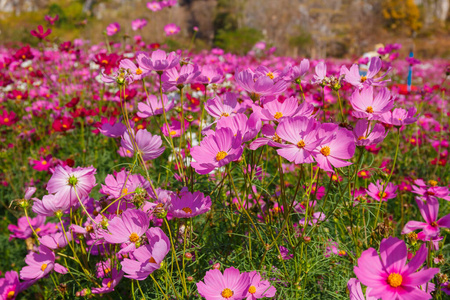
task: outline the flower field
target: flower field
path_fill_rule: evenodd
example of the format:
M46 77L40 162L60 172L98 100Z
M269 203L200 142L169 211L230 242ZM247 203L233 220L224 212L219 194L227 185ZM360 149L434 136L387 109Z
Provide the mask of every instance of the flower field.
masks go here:
M262 41L243 57L216 48L195 53L187 49L171 49L168 45L145 42L138 36L127 42L109 42L122 27L116 22L105 28L106 43L95 44L84 40L50 42L51 26L58 18L47 17L47 24L31 31L39 46L0 47L0 193L2 208L0 223L0 299L384 299L448 299L450 202L448 153L450 128L448 60L419 60L399 55L400 44L389 44L379 49L377 55L356 60L312 59L278 56ZM176 35L180 28L170 23L165 28L166 35ZM132 21L133 31L147 26L145 19Z

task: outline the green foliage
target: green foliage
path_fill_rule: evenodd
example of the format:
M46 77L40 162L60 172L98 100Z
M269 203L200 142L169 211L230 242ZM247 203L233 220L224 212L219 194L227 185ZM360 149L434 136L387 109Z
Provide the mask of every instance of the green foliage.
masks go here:
M255 43L259 41L263 38L263 34L259 30L252 28L244 27L233 31L219 30L216 38L215 45L218 47L230 52L240 54L244 54L248 52L252 48Z
M406 30L411 32L415 32L421 29L422 25L420 18L420 13L419 9L413 0L384 0L382 3L382 12L384 17L386 21L386 25L388 28L398 32L406 29Z

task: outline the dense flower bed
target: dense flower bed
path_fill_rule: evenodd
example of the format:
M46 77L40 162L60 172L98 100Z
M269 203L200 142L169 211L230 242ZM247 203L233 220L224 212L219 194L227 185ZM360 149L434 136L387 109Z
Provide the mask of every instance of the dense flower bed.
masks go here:
M0 282L0 299L11 299L36 292L44 298L105 297L128 299L261 299L432 299L444 299L450 292L447 286L448 262L445 241L450 224L447 156L448 152L449 119L445 61L399 60L396 44L379 50L380 57L360 59L356 65L348 61L301 59L277 56L261 42L246 56L238 56L215 49L196 54L185 51L165 51L164 45L146 44L137 37L134 44L93 45L79 39L55 45L44 42L48 32L41 27L31 33L43 41L40 48L1 49L1 174L4 215L11 244L2 246L5 251ZM121 27L112 23L105 32L113 36ZM413 85L402 84L412 69ZM136 29L146 25L145 20L135 20ZM168 25L168 35L180 29Z

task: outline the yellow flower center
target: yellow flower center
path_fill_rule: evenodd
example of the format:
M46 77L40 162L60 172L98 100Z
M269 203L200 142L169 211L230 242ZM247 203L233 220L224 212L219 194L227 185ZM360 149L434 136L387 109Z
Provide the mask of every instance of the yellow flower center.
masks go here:
M106 64L108 64L108 61L106 60L102 60L101 63Z
M111 286L112 281L108 281L107 286L109 289Z
M417 141L413 138L411 138L410 141L411 143L415 143Z
M361 76L361 81L362 83L366 81L367 79L367 77L365 76Z
M192 209L188 207L186 207L181 210L189 214L192 214Z
M256 287L254 286L250 286L248 290L248 291L250 294L254 294L256 291Z
M111 269L110 268L106 268L104 271L105 276L106 275L110 272L111 272Z
M304 148L305 146L305 142L302 140L298 142L297 145L298 148Z
M41 165L46 165L47 164L47 160L46 162L45 160L41 162L43 164Z
M139 240L139 236L135 233L133 232L130 236L129 238L130 242L134 243L138 241Z
M4 122L7 123L10 121L9 118L4 118Z
M274 76L272 72L269 72L265 75L268 76L271 80L272 78L273 80Z
M277 112L274 114L274 118L278 120L279 119L284 116L283 115L281 112Z
M438 227L438 226L437 222L432 222L430 225L434 227Z
M322 155L326 156L330 155L330 148L328 146L324 146L326 147L323 147L320 151Z
M280 143L282 142L281 138L275 133L273 137L272 138L273 141Z
M387 197L387 194L384 192L379 192L378 195L379 198L382 199Z
M339 179L338 178L334 173L331 178L334 182L335 181Z
M37 233L41 231L41 228L37 227L39 228L35 229L35 230Z
M137 68L136 71L136 75L140 75L144 72L139 68Z
M221 295L223 295L221 296L227 299L232 297L234 294L232 290L228 288L226 288L222 291Z
M360 174L361 176L365 176L368 174L364 171L361 171Z
M149 262L152 263L156 263L156 260L152 257L150 257Z
M47 267L47 263L46 265L45 263L41 265L41 270L44 272Z
M15 295L15 291L9 291L7 295L7 299L12 299L14 296Z
M128 194L128 189L126 188L125 187L122 191L122 195L124 195Z
M137 127L137 129L142 129L145 127L141 124L140 123Z
M228 117L230 115L228 113L224 112L220 115L224 117Z
M367 138L365 136L362 136L358 137L358 140L364 140Z
M346 255L346 251L342 250L340 250L339 253L339 255Z
M434 187L435 186L439 183L438 182L434 180L429 180L429 182L428 183L432 186Z
M17 100L21 100L22 99L22 95L17 95L16 98Z
M373 108L370 106L366 108L366 112L369 113L373 113Z
M395 288L400 286L402 283L402 276L400 274L396 273L391 273L388 277L387 281L390 286Z
M224 151L220 151L216 156L216 160L219 161L223 159L227 156L227 153Z
M172 131L174 130L170 131L170 134L171 136L176 135L176 131Z

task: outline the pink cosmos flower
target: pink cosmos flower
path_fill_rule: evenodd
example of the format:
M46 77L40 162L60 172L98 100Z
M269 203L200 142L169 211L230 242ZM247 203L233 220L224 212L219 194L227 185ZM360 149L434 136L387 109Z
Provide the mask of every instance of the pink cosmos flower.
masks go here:
M38 249L39 253L35 252L31 252L26 256L25 261L27 265L21 269L20 274L20 278L23 280L37 280L44 277L52 271L63 274L67 273L67 269L55 262L55 255L52 250L45 246L41 245Z
M223 117L227 117L235 114L239 107L237 100L237 94L227 92L224 96L221 97L217 96L213 98L208 100L206 104L205 109L210 115L216 119L219 119Z
M51 15L46 15L44 18L46 21L50 23L50 25L54 25L56 21L60 20L59 19L59 15L56 14L54 17L49 16Z
M168 91L176 87L181 88L188 84L193 82L194 80L200 73L199 67L197 65L187 64L188 65L183 65L179 71L175 68L167 70L163 73L162 78L163 86L164 90Z
M203 67L202 66L200 75L196 78L195 82L203 84L210 84L219 83L222 81L223 77L223 72L219 69L208 65Z
M249 149L254 150L255 150L262 146L268 145L271 147L282 147L283 145L283 141L277 134L273 125L268 124L264 124L261 129L261 133L266 137L260 138L258 138L250 144Z
M259 117L256 113L251 114L249 118L244 114L240 113L229 117L221 118L217 123L216 130L222 128L230 128L236 137L238 131L242 137L242 142L246 142L251 140L257 136L262 127L262 123Z
M289 81L294 82L298 84L301 82L301 78L306 74L309 69L310 65L310 63L308 59L303 59L300 64L301 65L292 67L288 75L284 77L286 81Z
M31 30L31 35L32 35L40 39L40 40L44 39L49 35L51 34L52 30L50 29L48 29L44 32L43 26L42 25L38 25L37 30Z
M104 294L109 293L114 291L114 289L119 283L123 277L124 273L122 270L118 271L117 269L113 268L110 273L110 276L107 277L102 280L102 287L98 288L93 288L92 291L93 294Z
M9 300L14 300L21 290L21 286L19 280L18 273L15 271L7 271L4 278L0 278L0 299Z
M166 136L176 137L180 137L182 133L186 131L188 129L189 125L189 123L187 122L185 122L185 127L183 130L182 127L181 122L174 120L170 122L169 126L163 125L161 128L162 133Z
M373 87L371 86L360 90L362 91L356 90L352 95L350 101L352 106L354 110L352 114L358 118L366 118L369 120L371 120L380 118L382 114L388 112L393 106L393 101L390 94L389 90L386 88L382 88L374 98L373 91Z
M334 172L333 167L339 168L351 165L352 163L345 160L353 157L356 147L353 135L350 131L335 124L327 123L321 125L321 127L318 131L318 138L320 142L316 149L317 154L314 156L320 168L326 171Z
M145 71L134 64L131 60L127 59L124 59L120 61L119 68L126 70L127 70L128 74L132 76L134 82L135 81L140 80L146 76L147 76L150 71L148 70Z
M157 135L153 135L145 129L141 129L136 133L135 138L136 146L142 157L144 161L156 159L158 157L164 152L165 148L162 144L161 137ZM122 138L121 143L122 147L134 154L134 147L128 132L125 132Z
M104 135L108 137L116 138L122 136L125 131L127 130L126 125L119 121L120 122L115 123L115 119L111 118L110 122L106 122L99 128L99 132Z
M346 66L342 66L340 73L345 75L344 80L354 86L360 89L367 86L385 86L391 79L382 81L387 75L390 69L386 73L379 77L375 78L382 66L382 60L378 57L372 57L370 61L369 68L367 74L362 76L360 74L358 65L353 64L349 71Z
M120 31L120 24L116 22L109 24L106 29L106 33L108 36L112 36L116 34Z
M92 189L96 184L95 174L97 170L93 167L85 167L87 168L78 167L73 169L68 166L62 166L58 165L55 168L52 176L47 184L47 191L52 194L58 193L57 197L65 201L67 199L72 207L78 203L77 194L80 200L89 195ZM58 205L56 206L63 207L62 205Z
M380 121L384 123L392 125L398 127L400 127L404 125L408 125L416 122L418 117L414 117L417 111L416 107L411 107L407 112L405 109L399 108L395 108L392 112L390 111L383 113L379 118Z
M418 179L414 181L415 186L414 184L412 187L412 192L416 194L420 195L426 198L427 199L431 197L435 197L450 201L449 189L446 187L441 186L443 187L437 185L437 181L432 180L428 181L429 185L427 185L422 179Z
M275 83L273 79L269 76L261 76L257 77L255 73L249 69L247 69L238 73L235 78L237 84L249 93L252 100L259 100L261 96L277 95L282 93L286 90L287 86L286 82L283 79Z
M311 82L313 84L317 84L322 85L324 80L326 76L327 67L325 63L325 62L322 61L318 63L315 68L315 74Z
M251 282L250 281L250 277L248 273L242 273L241 275L239 270L232 267L225 269L223 274L217 269L207 271L203 282L201 281L197 283L197 288L200 295L206 298L206 300L224 299L229 300L240 300L246 298L248 293Z
M152 71L161 72L172 68L179 64L180 57L174 52L168 54L164 51L159 49L155 51L149 56L143 52L138 52L136 55L136 60L138 64L143 71Z
M68 245L68 241L70 242L72 239L72 235L69 233L67 233L67 239L63 232L59 232L54 234L49 234L39 238L39 242L43 245L49 248L54 250L58 249L62 249Z
M387 134L383 126L379 123L375 124L373 128L369 128L369 120L362 119L357 122L353 130L353 132L356 142L356 146L364 146L375 145L383 141Z
M131 23L132 30L136 31L137 30L141 29L147 25L147 20L143 19L135 19L137 20L133 20Z
M304 102L299 105L297 97L290 97L281 102L276 99L264 103L264 107L260 108L257 106L254 108L260 112L261 117L263 121L281 121L282 118L286 118L298 116L311 116L314 111L314 105Z
M12 238L24 239L24 240L32 236L32 231L29 225L26 217L20 217L17 222L17 226L13 224L9 224L7 228L11 233L9 239L10 240L14 239ZM56 224L50 223L45 224L46 216L39 215L34 218L29 218L30 223L31 225L39 236L44 236L48 234L56 232L57 228Z
M135 209L128 209L119 216L114 217L109 223L108 227L108 231L103 234L105 241L112 244L121 244L125 243L127 246L118 253L126 253L134 251L137 247L136 244L139 245L142 235L146 232L149 227L150 222L149 218L145 212Z
M388 199L392 199L396 197L397 196L396 192L398 187L392 183L388 183L387 187L385 187L383 182L381 180L377 180L376 184L370 183L367 190L366 190L368 195L372 197L374 199L378 201L382 200L383 201L387 201Z
M174 101L172 100L169 102L168 96L164 94L163 97L163 102L162 104L160 98L154 95L149 95L145 103L143 102L138 103L138 110L137 114L140 118L144 118L149 117L155 115L159 115L163 114L163 103L164 105L164 111L167 112L171 110L174 106Z
M215 169L237 160L241 157L243 151L241 134L239 131L235 137L232 130L228 128L222 128L217 130L214 134L209 135L202 140L199 146L196 146L191 149L191 155L194 160L191 164L198 174L207 174L211 172Z
M305 117L297 117L290 119L286 119L279 124L276 130L278 136L285 141L289 142L289 144L284 144L281 148L277 150L277 153L289 161L296 164L311 163L314 161L312 156L317 153L316 148L321 142L321 140L317 138L319 125L317 121L313 119L309 119Z
M180 27L173 23L171 23L164 26L164 30L166 34L166 36L169 36L174 35L180 32Z
M270 282L262 279L260 274L256 271L252 271L248 273L249 275L250 281L250 285L248 289L247 294L245 299L248 300L252 300L266 298L271 298L275 296L276 292L276 288L273 286L271 286Z
M438 220L437 220L439 209L439 202L436 198L431 196L427 199L416 197L416 202L418 206L420 212L426 223L415 221L409 221L402 230L402 234L406 234L413 231L418 229L422 229L426 239L434 238L438 236L440 231L440 227L446 228L450 228L450 214L447 215Z
M416 271L423 263L426 259L428 251L424 243L411 260L408 265L405 265L407 260L407 250L405 242L393 237L387 239L383 239L380 245L380 254L373 248L364 251L358 261L358 266L354 266L354 271L359 280L371 290L368 294L368 296L385 299L432 299L431 295L418 287L421 285L425 285L435 274L439 272L438 268L423 269L417 272Z
M161 263L164 259L170 249L170 241L166 234L159 228L154 227L147 230L146 234L149 244L140 247L133 252L134 260L126 258L121 262L122 270L126 273L125 277L138 280L144 280L153 272L161 267Z
M30 164L33 165L33 169L37 170L38 171L48 171L51 166L51 161L52 157L53 156L49 155L44 158L42 157L41 156L39 160L32 160L31 159Z
M183 188L181 192L180 197L173 197L168 210L175 218L191 218L198 215L202 214L210 210L211 206L211 200L209 196L205 197L204 194L198 191L191 194L187 189L188 188Z
M147 4L147 8L152 11L155 12L161 10L162 8L160 4L160 2L156 1L151 1L153 2L148 2Z
M72 205L68 196L62 192L55 194L51 194L43 196L42 200L35 199L33 204L32 211L39 215L46 216L51 216L60 215L69 209L69 208L78 203L78 201Z

